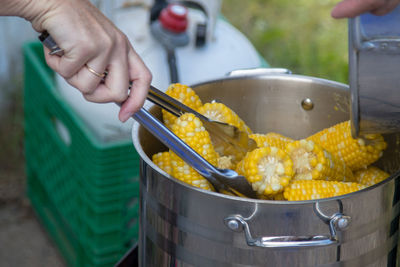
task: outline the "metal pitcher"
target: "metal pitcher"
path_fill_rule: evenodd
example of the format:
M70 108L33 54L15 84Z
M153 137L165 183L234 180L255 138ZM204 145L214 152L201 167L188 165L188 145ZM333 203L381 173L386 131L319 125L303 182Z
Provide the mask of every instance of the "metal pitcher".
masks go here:
M355 138L360 134L369 133L385 133L400 132L400 22L400 6L390 13L384 16L376 16L369 14L364 14L358 17L349 20L349 81L351 93L351 111L352 133Z

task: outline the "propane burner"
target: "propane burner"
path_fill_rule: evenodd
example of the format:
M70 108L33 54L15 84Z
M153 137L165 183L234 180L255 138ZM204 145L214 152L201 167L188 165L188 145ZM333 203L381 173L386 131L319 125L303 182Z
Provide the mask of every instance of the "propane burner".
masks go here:
M171 83L175 83L179 82L179 77L177 67L177 62L175 51L176 48L186 46L189 42L189 37L186 31L188 25L188 21L187 16L188 12L187 8L181 5L177 4L171 4L164 8L161 12L159 17L157 21L153 22L151 26L151 31L153 35L163 46L167 54L167 58L170 72L170 79Z

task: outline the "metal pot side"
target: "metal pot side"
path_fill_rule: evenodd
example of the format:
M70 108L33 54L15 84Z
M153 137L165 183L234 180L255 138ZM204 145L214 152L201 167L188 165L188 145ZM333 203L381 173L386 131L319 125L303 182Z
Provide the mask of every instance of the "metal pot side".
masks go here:
M335 198L296 202L253 200L228 196L191 187L172 178L151 162L151 155L167 149L144 129L136 124L133 130L134 145L141 157L141 189L139 258L141 266L297 266L398 266L396 261L398 238L399 214L399 158L400 136L396 134L387 135L388 148L377 165L394 175L379 184L364 190ZM256 132L275 131L293 138L303 138L323 128L349 119L349 94L347 85L301 75L270 75L248 76L221 79L193 86L203 101L219 100L232 108ZM154 106L150 112L161 118L161 111Z

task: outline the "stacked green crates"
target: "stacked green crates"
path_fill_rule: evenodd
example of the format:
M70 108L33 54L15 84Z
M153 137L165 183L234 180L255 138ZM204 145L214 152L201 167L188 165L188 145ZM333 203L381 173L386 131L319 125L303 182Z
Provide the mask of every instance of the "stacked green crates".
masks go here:
M24 45L25 71L24 106L25 118L25 144L28 186L28 194L38 216L58 246L66 261L71 266L113 266L131 246L137 242L138 234L139 186L139 157L134 148L131 140L127 140L104 143L100 142L71 107L62 99L55 85L54 74L45 63L42 46L38 41Z

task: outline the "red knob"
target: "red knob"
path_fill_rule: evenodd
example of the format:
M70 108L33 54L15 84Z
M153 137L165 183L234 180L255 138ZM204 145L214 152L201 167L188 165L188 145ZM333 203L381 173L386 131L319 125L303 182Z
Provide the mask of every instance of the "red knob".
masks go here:
M164 28L175 33L180 33L184 32L187 28L188 23L187 16L188 12L187 8L181 5L177 4L171 4L161 11L161 13L159 19L160 22L163 27Z

